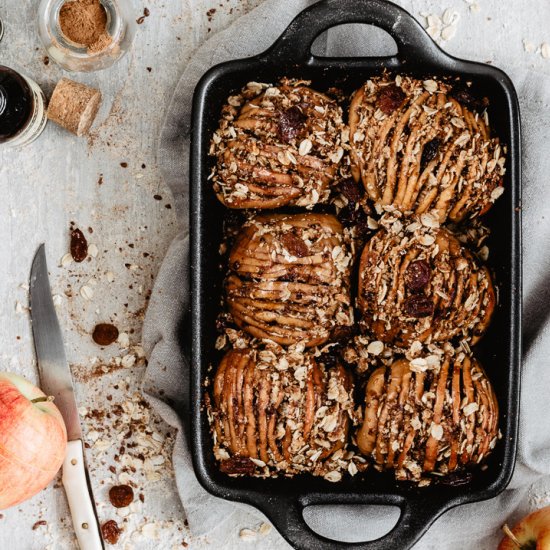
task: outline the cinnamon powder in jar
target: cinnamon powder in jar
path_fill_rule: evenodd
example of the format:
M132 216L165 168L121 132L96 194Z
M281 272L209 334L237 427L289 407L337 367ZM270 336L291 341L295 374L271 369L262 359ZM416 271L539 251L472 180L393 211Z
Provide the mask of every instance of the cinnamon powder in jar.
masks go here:
M111 38L107 32L106 28L107 22L107 14L105 9L99 0L68 0L61 8L59 15L59 23L61 31L67 39L82 47L86 47L89 53L96 53L101 51L107 47L111 42Z

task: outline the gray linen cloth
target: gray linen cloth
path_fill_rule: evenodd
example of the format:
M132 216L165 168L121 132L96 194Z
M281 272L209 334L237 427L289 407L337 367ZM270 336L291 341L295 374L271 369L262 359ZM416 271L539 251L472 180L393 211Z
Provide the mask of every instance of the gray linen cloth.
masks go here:
M186 415L189 367L184 350L180 350L178 333L185 329L189 303L188 188L188 164L191 100L195 85L208 68L223 61L250 56L266 49L279 35L298 12L312 2L305 0L266 0L261 5L209 40L195 52L180 80L169 108L159 147L159 158L166 181L174 194L182 229L170 247L157 278L144 326L144 343L149 362L143 387L154 406L167 422L178 429L173 459L177 484L192 533L197 536L206 535L214 548L230 547L224 534L229 529L256 525L263 520L262 514L249 506L223 501L206 493L195 479L186 438L186 426L181 424ZM550 369L546 367L550 344L550 331L547 326L550 298L550 204L545 200L546 174L550 174L550 156L544 152L550 137L550 78L541 74L515 71L511 74L520 96L524 134L524 249L525 346L523 376L521 428L518 462L510 488L497 498L487 502L459 507L442 516L417 545L417 549L494 549L500 537L499 528L505 520L514 521L527 510L527 491L533 482L540 484L550 476L550 431L545 420L550 417L550 401L546 393L550 387ZM374 539L388 531L397 520L398 512L395 508L342 506L338 507L312 507L306 511L305 518L314 530L331 538L351 542ZM365 35L359 25L332 29L316 46L333 56L388 52L395 49L393 42L379 33ZM263 540L262 548L287 548L286 543L275 533Z

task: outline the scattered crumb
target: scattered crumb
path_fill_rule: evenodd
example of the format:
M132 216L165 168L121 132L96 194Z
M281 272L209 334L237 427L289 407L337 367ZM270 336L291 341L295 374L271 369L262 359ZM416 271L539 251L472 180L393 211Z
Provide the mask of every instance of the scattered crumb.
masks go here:
M528 53L533 53L536 51L536 47L534 43L526 39L523 39L523 44L524 50Z
M146 7L145 9L144 7L143 15L139 17L136 21L137 24L140 25L145 21L145 18L149 17L150 13L150 10Z
M46 526L47 525L47 521L43 520L38 520L40 521L37 521L33 524L32 529L33 531L37 529L42 526Z

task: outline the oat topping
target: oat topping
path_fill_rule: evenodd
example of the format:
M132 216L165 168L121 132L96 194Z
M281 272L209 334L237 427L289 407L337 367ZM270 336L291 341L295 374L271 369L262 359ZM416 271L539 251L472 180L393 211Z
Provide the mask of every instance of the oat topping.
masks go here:
M503 192L502 181L505 170L505 149L491 133L484 104L474 98L468 88L455 83L433 79L421 80L406 76L392 77L386 74L367 81L353 96L349 114L352 172L356 181L362 181L371 200L380 205L393 205L402 212L420 214L434 210L440 223L448 219L456 222L485 213Z
M365 392L365 410L363 423L357 434L358 447L363 454L372 458L377 469L393 469L398 480L423 481L422 485L429 484L430 475L447 475L468 466L478 464L492 451L498 439L498 406L493 389L485 373L477 361L464 353L458 353L451 357L446 355L438 367L428 371L413 368L413 363L403 358L393 362L390 367L379 367L369 378Z
M275 208L286 205L309 207L327 201L340 162L348 145L341 109L335 100L308 87L309 82L284 80L276 86L251 81L239 94L230 97L227 104L223 109L219 129L214 133L211 143L210 154L218 158L212 177L215 192L221 202L231 208Z

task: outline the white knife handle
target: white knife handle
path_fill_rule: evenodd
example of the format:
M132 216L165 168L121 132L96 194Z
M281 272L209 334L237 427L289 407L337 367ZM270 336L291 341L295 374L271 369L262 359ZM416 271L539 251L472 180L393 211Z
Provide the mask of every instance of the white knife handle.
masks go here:
M66 457L63 466L62 480L68 500L76 536L81 550L100 550L104 548L99 532L99 528L87 481L86 474L82 440L68 441Z

